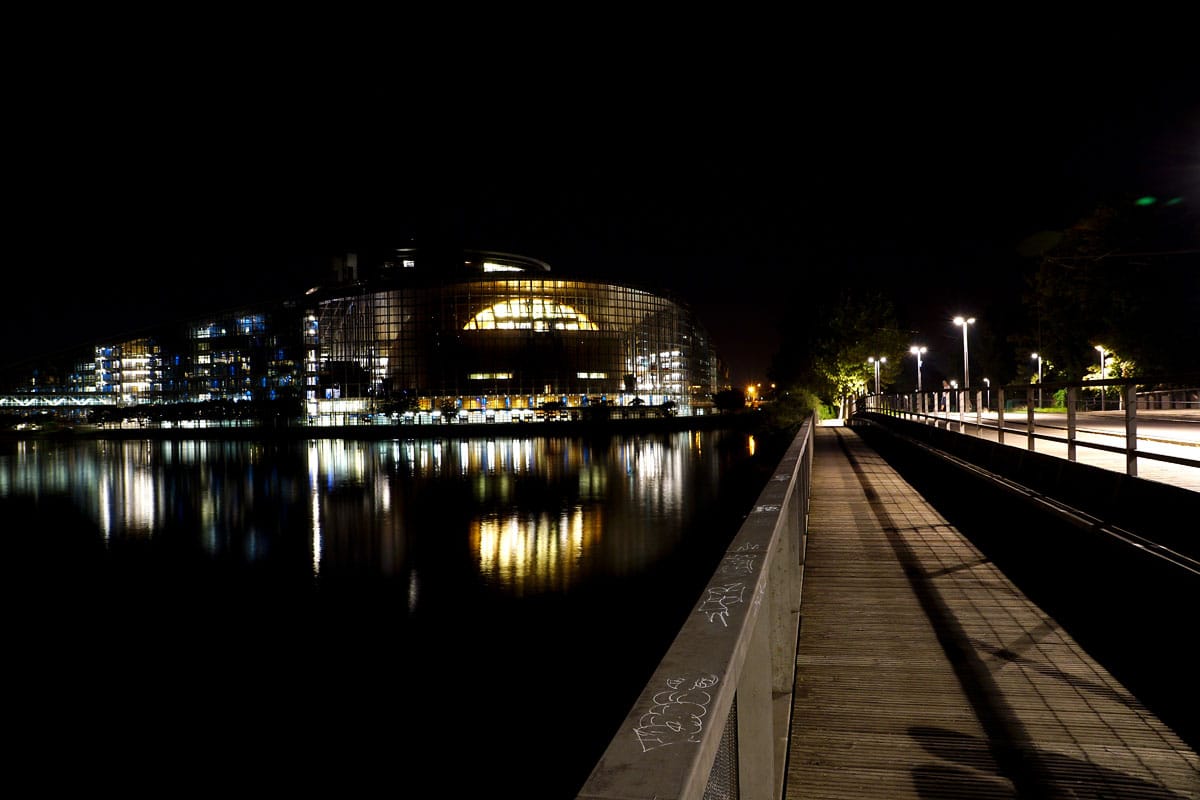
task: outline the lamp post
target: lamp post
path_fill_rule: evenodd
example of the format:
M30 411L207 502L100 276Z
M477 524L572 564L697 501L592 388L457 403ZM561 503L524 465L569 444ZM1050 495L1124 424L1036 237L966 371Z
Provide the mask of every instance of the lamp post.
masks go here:
M986 389L985 410L990 411L990 380L985 377L981 380L985 383Z
M975 317L965 318L961 316L954 317L954 323L962 328L963 332L964 370L964 388L968 390L970 386L969 373L968 340L967 334L968 326L976 322Z
M1094 347L1100 354L1100 372L1099 376L1101 381L1103 381L1105 377L1105 349L1101 344ZM1102 384L1100 387L1101 411L1106 410L1106 395L1105 388Z
M877 397L876 403L878 408L878 397L880 393L880 365L886 361L886 357L877 358L872 356L868 358L868 362L874 364L875 394Z
M1031 354L1031 358L1037 359L1038 367L1038 407L1044 407L1044 403L1042 389L1042 357L1037 353Z
M910 352L916 356L917 362L917 390L920 401L919 413L924 413L924 401L922 391L922 354L927 353L927 348L923 346L917 346L915 345L910 347Z

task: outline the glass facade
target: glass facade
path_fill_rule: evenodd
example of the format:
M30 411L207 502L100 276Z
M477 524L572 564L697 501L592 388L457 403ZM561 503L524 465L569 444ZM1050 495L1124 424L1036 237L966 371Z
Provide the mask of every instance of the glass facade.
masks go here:
M552 413L578 416L585 409L632 407L682 414L702 413L720 387L718 364L705 332L686 307L667 297L631 286L555 278L545 263L521 256L470 251L426 254L414 248L361 262L354 254L336 262L331 285L310 289L301 299L196 318L160 335L96 345L89 354L70 363L68 393L108 395L114 405L146 403L203 403L209 401L290 400L300 421L321 425L392 421L403 416L423 415L425 421L529 420Z

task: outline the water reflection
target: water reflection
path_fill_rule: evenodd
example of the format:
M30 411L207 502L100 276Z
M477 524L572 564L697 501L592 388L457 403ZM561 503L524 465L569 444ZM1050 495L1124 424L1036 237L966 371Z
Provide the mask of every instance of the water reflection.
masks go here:
M265 561L286 571L303 569L312 578L364 575L403 579L415 605L418 561L465 546L475 579L491 589L518 595L564 591L590 575L635 573L677 547L688 504L696 492L713 490L696 483L716 480L715 464L705 459L718 433L691 432L598 440L544 437L452 440L436 439L377 441L326 439L292 443L216 441L20 441L0 457L0 497L67 497L93 523L105 543L167 536L189 542L193 549L234 569ZM452 561L433 565L432 571L445 576Z
M213 729L250 752L266 739L288 752L309 753L338 773L336 789L346 794L348 775L375 788L402 775L401 795L432 796L431 786L461 797L516 790L524 796L573 797L694 602L770 472L754 469L745 433L713 431L628 436L360 441L335 439L287 442L177 441L25 441L0 444L0 508L15 608L27 609L12 640L25 657L22 684L38 700L18 726L24 729L64 718L97 720L97 728L67 754L75 758L111 738L101 722L119 718L156 732L158 763L172 763L177 774L214 774L226 785L244 784L247 759L228 769L192 758L210 748ZM546 710L561 707L564 681L588 688L587 717L566 736L545 738ZM441 763L447 742L473 766L449 785ZM264 769L255 779L304 783L306 777ZM482 710L502 724L484 736L473 735Z

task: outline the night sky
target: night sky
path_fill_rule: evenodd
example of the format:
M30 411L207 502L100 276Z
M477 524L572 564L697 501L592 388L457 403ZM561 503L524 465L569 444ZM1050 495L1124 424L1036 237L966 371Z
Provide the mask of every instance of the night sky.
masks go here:
M127 35L101 44L79 31L40 39L68 57L39 59L8 100L12 142L7 148L8 240L4 362L239 303L298 293L325 280L330 257L339 252L442 241L541 258L564 276L596 277L669 291L695 307L739 384L764 379L781 324L819 303L838 282L877 286L893 299L914 336L939 352L956 348L952 315L981 311L1021 301L1015 248L1032 233L1066 228L1097 205L1149 194L1200 206L1200 70L1185 22L1156 21L1178 44L1123 25L1102 35L1015 26L951 46L942 34L919 37L808 28L785 35L769 19L689 28L668 39L598 21L604 41L449 35L320 39L320 20L309 20L301 36L281 20L244 30L204 24L188 37L143 39Z

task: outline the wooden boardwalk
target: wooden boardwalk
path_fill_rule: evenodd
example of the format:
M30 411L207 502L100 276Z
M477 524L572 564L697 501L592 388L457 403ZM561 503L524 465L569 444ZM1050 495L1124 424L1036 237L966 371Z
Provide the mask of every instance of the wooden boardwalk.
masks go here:
M1113 798L1200 799L1200 756L1145 708L1020 591L849 428L821 427L816 431L813 485L784 800L888 798Z

